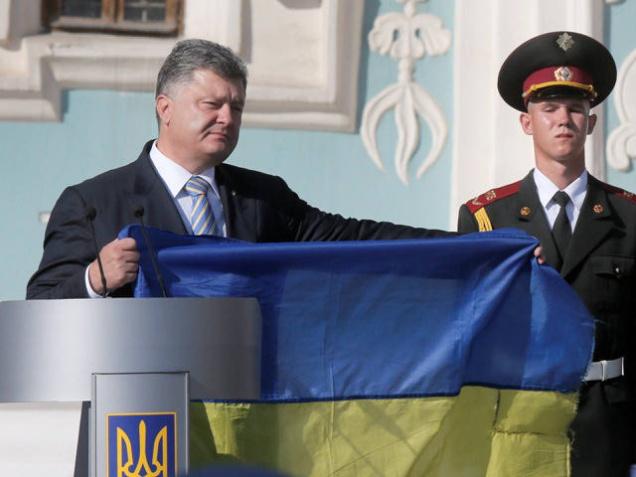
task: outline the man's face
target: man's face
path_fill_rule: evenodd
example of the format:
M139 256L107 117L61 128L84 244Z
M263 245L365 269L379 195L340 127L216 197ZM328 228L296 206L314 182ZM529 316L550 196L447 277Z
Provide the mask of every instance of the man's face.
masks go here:
M587 134L591 134L596 121L596 116L589 114L590 106L588 100L575 98L557 98L528 103L528 113L522 113L520 119L523 131L528 135L532 135L537 161L556 161L564 164L574 162L584 164L584 146Z
M160 95L157 99L157 111L161 120L159 143L160 150L173 159L194 173L211 166L215 166L223 162L233 151L238 141L245 98L244 88L240 80L227 80L208 69L199 69L194 72L190 81L174 84L166 95Z

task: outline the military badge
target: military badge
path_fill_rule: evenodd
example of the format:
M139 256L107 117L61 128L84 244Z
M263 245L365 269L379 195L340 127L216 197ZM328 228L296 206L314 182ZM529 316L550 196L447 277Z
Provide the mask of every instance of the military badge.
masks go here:
M557 68L554 72L554 76L557 81L570 81L573 75L571 70L566 66L564 66Z
M573 38L569 33L565 32L563 32L558 38L556 41L557 45L564 51L566 51L571 48L574 44L575 43Z

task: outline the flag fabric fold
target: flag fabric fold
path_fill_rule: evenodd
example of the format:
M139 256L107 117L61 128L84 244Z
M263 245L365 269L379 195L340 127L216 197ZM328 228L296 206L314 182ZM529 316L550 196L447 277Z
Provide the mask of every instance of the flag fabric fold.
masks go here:
M169 296L252 296L258 299L263 317L261 400L251 403L201 402L193 423L200 436L193 435L193 460L203 463L230 458L271 467L297 475L567 475L569 448L566 431L576 409L576 392L592 353L594 323L582 303L552 268L538 265L532 254L538 241L518 231L504 230L444 239L316 243L254 244L212 237L180 236L148 228L148 232ZM141 252L140 269L134 295L140 297L161 296L146 242L139 226L130 226L119 235L135 237Z

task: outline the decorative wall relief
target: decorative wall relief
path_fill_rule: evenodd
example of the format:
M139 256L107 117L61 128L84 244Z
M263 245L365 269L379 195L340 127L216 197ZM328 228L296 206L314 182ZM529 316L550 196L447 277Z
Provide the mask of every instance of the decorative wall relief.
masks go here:
M391 109L395 109L395 122L397 130L397 141L394 160L397 175L404 184L408 184L408 166L419 144L420 136L419 115L429 127L432 141L427 156L417 170L416 177L420 178L438 158L446 141L447 133L447 124L443 113L430 94L415 81L414 76L416 61L427 55L434 56L443 54L449 50L451 39L451 32L443 27L441 19L431 14L417 13L416 5L427 0L395 0L404 6L402 13L393 12L377 17L368 38L370 49L381 55L389 55L398 61L398 81L383 90L366 104L363 113L361 128L361 137L368 154L379 169L384 171L384 166L378 150L376 134L379 123L384 114Z
M631 167L631 160L636 160L636 50L633 50L620 67L614 92L614 105L621 124L610 133L607 144L607 160L610 166L621 171L628 171Z

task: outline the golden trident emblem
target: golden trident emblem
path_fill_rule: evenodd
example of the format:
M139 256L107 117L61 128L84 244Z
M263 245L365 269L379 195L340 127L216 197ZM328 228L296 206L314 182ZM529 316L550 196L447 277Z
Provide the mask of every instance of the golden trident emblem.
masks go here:
M116 431L117 451L117 466L116 477L168 477L168 429L166 425L156 434L153 445L152 460L150 464L146 455L146 423L142 419L139 424L139 454L136 466L131 470L134 463L131 440L124 430L118 426ZM124 453L127 455L124 463Z

